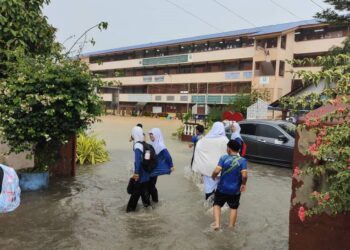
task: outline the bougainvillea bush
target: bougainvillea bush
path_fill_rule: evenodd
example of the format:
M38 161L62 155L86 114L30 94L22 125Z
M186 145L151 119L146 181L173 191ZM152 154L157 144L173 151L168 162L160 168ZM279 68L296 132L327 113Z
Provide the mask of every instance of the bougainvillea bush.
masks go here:
M299 217L303 222L306 216L310 216L326 212L333 215L350 211L350 101L350 51L346 51L335 55L332 54L314 59L307 59L315 64L323 66L322 71L318 72L300 71L295 73L297 77L302 78L305 84L313 84L317 85L321 82L326 83L323 91L320 95L315 93L306 96L285 98L281 101L285 106L293 110L301 108L307 108L312 109L319 106L326 105L333 105L333 111L318 118L314 118L306 116L305 122L299 126L299 129L306 129L312 132L316 135L315 140L308 148L308 154L312 160L302 169L297 166L294 166L293 178L298 178L298 176L310 176L321 177L326 183L326 189L318 190L314 190L310 194L310 198L313 202L312 207L301 206L299 210ZM350 40L349 37L344 44L344 47L349 46ZM305 63L302 61L293 61L294 64L300 64Z

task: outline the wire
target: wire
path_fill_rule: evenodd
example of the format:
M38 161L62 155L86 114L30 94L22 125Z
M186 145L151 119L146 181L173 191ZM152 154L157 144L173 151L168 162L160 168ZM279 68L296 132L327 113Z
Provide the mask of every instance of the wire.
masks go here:
M284 10L298 19L303 19L301 18L286 8L284 7L272 0L269 1L278 7Z
M211 0L215 3L219 5L223 8L227 10L228 11L241 19L247 23L253 26L253 27L257 27L256 25L247 19L235 12L234 11L223 4L216 0Z
M326 10L324 8L313 0L309 0L321 9L324 10Z
M204 23L214 29L220 32L224 32L222 30L211 24L200 17L191 12L183 7L169 0L165 0L165 1L187 13L189 15L195 18L203 23Z

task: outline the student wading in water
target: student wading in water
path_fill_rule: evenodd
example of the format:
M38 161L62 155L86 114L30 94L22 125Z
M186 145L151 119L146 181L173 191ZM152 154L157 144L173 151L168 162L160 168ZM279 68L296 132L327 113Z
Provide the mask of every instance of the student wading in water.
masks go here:
M203 176L204 190L206 198L207 199L213 194L216 188L218 181L211 178L212 172L213 172L218 161L222 155L226 153L227 143L229 141L226 135L224 126L222 122L215 122L212 128L206 136L198 141L196 147L192 169L195 172L199 173Z
M191 168L192 168L194 157L195 150L197 142L204 137L204 132L205 130L203 125L197 125L196 128L196 135L193 136L191 142L193 143L189 144L189 148L192 148L193 146L193 153L191 161Z
M215 222L213 224L214 230L219 230L220 227L221 208L226 202L230 208L229 226L230 228L234 227L237 217L237 210L239 206L240 197L242 192L246 191L247 175L247 163L246 159L239 156L240 144L234 140L230 140L227 144L227 154L223 155L220 159L215 169L212 174L213 180L216 180L219 174L221 173L220 179L215 193L214 200L214 208L213 213Z
M164 140L160 129L158 128L154 128L149 131L150 140L152 141L150 143L153 147L157 156L157 164L155 168L150 175L151 176L149 184L149 192L153 202L158 202L158 191L156 187L157 180L158 176L163 175L169 175L174 169L173 162L171 156L164 143Z
M142 200L145 207L150 206L149 196L148 191L148 187L150 178L150 174L142 167L142 163L144 147L143 145L144 139L144 134L142 128L137 126L132 129L131 137L133 142L134 160L134 174L132 178L135 180L133 191L128 202L126 211L129 212L135 211L136 209L139 198L142 196Z

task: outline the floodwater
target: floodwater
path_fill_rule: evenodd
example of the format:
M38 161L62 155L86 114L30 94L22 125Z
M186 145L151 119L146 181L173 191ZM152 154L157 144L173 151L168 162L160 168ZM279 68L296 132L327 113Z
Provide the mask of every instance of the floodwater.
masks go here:
M204 206L203 194L193 182L184 176L184 169L190 161L192 152L184 143L170 136L180 124L178 121L170 121L148 118L120 118L111 116L103 118L103 122L95 125L94 130L100 137L105 139L110 153L111 161L97 166L80 166L75 178L53 180L48 190L31 193L23 193L21 206L13 213L0 215L0 249L50 250L55 249L198 249L288 249L288 218L290 200L291 170L276 167L253 164L249 164L249 176L247 190L242 196L235 230L227 229L228 212L223 212L223 230L215 233L209 228L212 221L211 209ZM151 127L158 127L162 129L168 148L172 155L177 170L171 175L160 177L158 183L160 202L151 208L144 209L139 202L139 210L135 213L125 213L125 208L129 197L126 192L126 188L132 165L132 146L128 141L131 129L137 122L143 122L146 133Z

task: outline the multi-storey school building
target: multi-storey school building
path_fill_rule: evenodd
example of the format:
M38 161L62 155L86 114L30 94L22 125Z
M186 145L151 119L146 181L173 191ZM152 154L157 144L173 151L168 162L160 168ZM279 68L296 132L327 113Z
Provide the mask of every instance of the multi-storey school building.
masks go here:
M288 60L324 55L333 46L340 46L349 33L349 26L336 26L320 23L315 20L281 24L188 38L120 48L90 53L83 56L82 60L88 62L91 71L99 75L106 81L118 81L122 84L119 97L120 109L124 110L141 109L150 112L154 111L172 113L184 113L195 104L199 106L227 104L238 93L248 93L253 89L269 91L271 103L296 88L300 86L300 80L293 79L292 70L299 70L303 69L316 71L321 69L314 65L306 65L295 67L289 64ZM113 88L108 87L100 89L105 101L112 101Z

